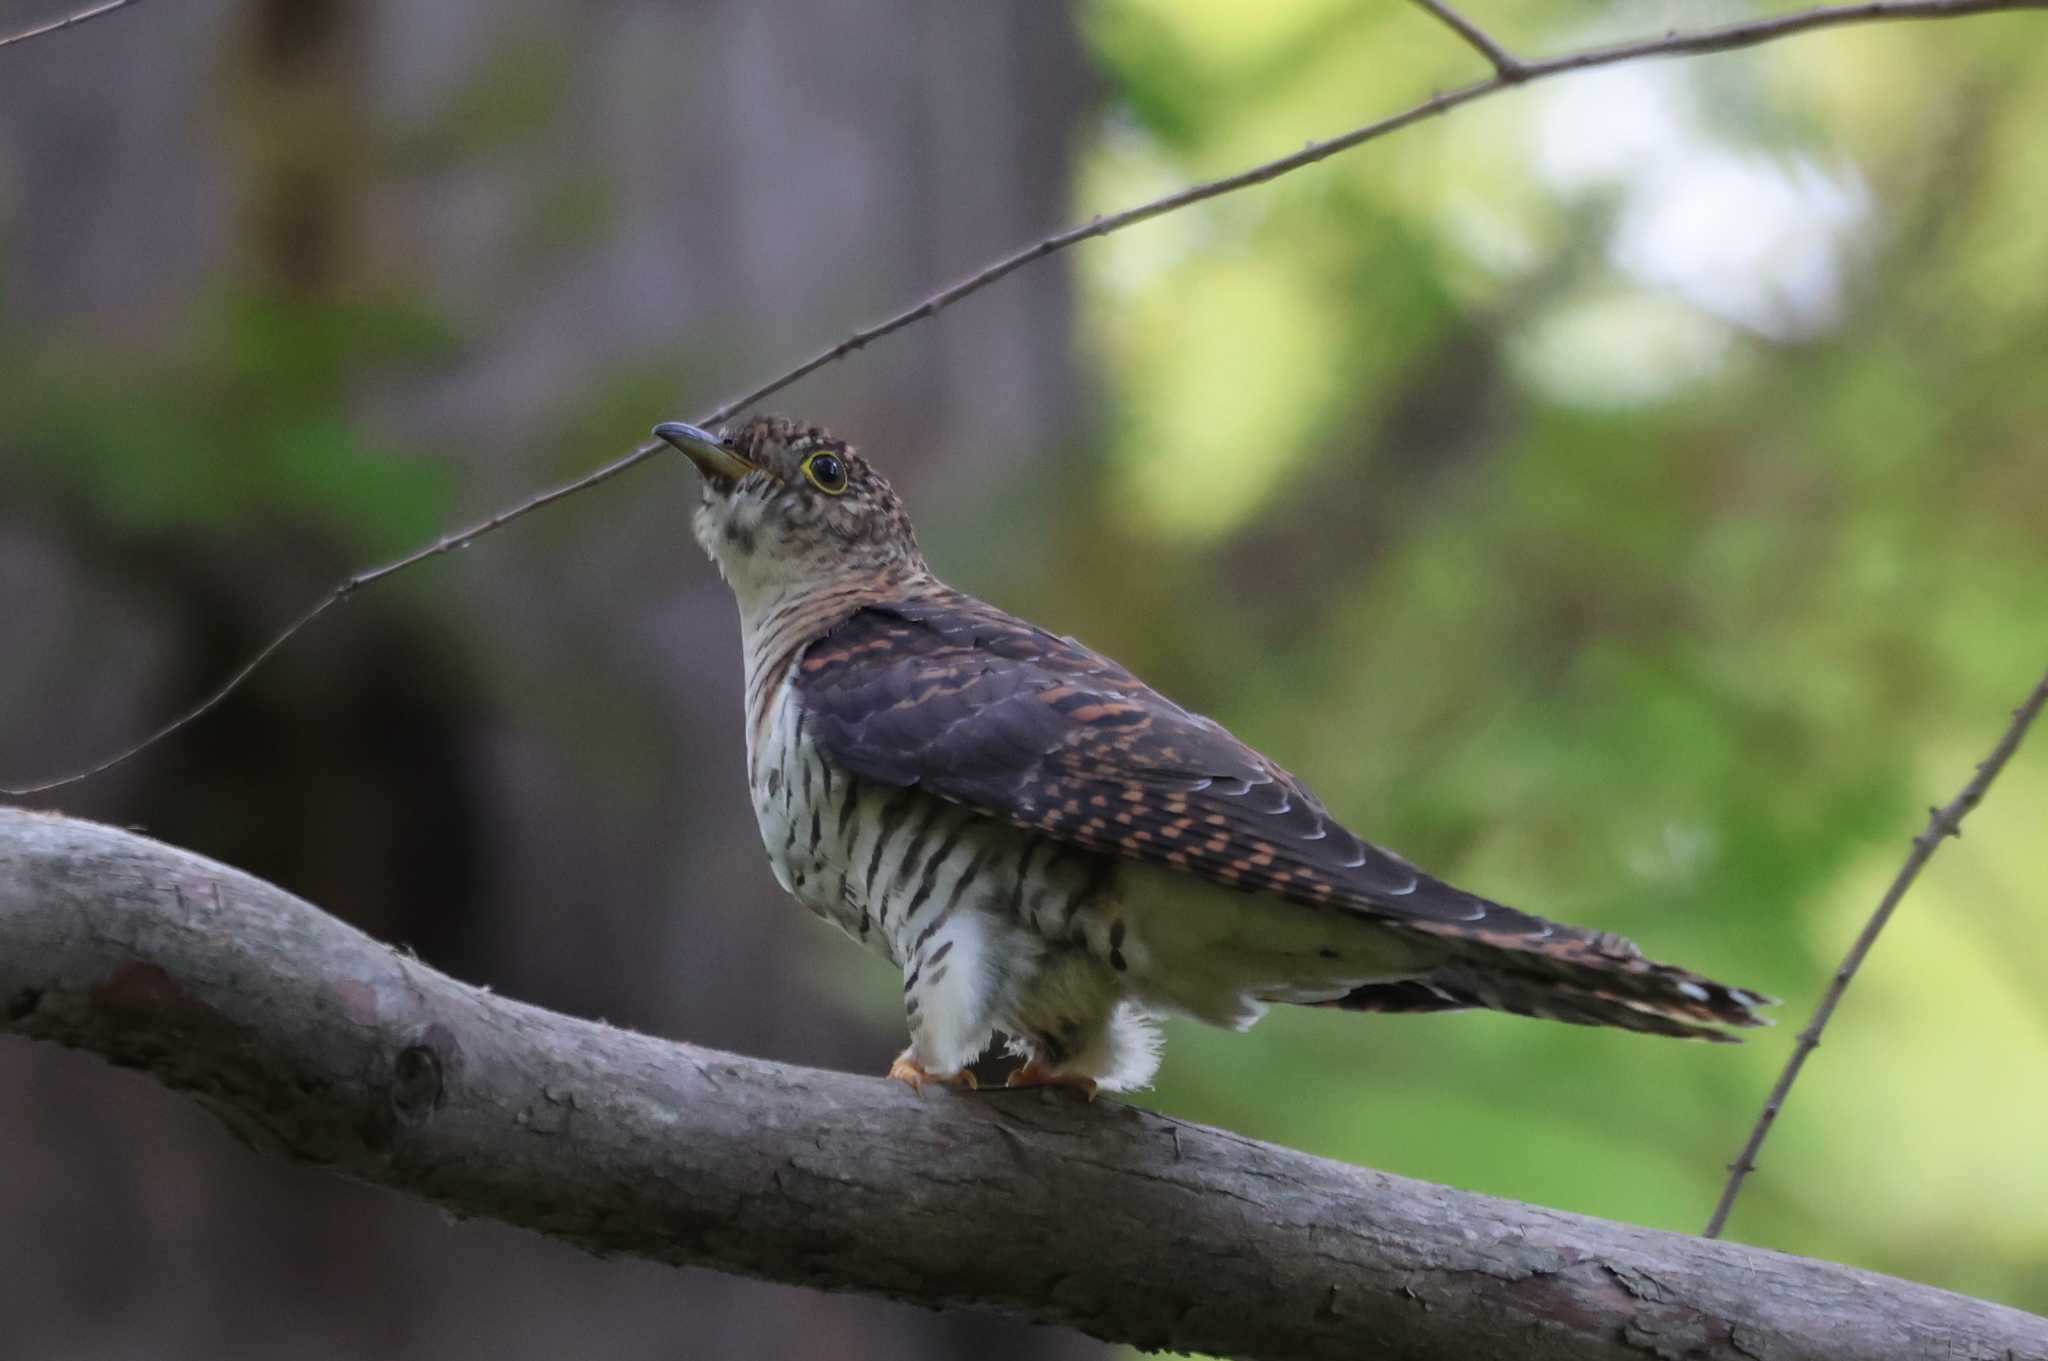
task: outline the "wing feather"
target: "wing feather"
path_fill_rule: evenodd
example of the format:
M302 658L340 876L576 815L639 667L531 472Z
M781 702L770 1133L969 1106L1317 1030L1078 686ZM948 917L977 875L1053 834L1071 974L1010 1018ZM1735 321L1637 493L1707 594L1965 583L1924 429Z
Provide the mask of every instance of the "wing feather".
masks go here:
M1452 947L1445 963L1424 979L1369 985L1333 1004L1359 1010L1412 1011L1481 1006L1568 1021L1722 1040L1714 1025L1763 1025L1755 1011L1767 998L1643 956L1625 939L1546 921L1446 884L1343 828L1304 784L1211 721L1178 707L1105 657L936 583L910 601L865 607L805 651L796 678L815 741L862 780L922 790L1060 842L1314 907L1366 915L1395 929L1426 933Z
M796 675L814 737L834 759L861 778L888 785L916 785L942 798L1060 841L1310 905L1355 911L1406 924L1507 938L1526 948L1563 928L1450 886L1347 831L1302 783L1210 720L1188 712L1142 684L1124 668L1073 641L1046 632L960 593L938 588L909 602L863 609L806 651Z

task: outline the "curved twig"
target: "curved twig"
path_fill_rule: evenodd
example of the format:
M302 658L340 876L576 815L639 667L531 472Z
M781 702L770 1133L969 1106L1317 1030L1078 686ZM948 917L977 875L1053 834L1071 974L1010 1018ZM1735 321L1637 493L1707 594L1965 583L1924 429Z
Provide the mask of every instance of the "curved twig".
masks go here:
M1236 173L1214 179L1056 233L1012 253L877 324L859 330L740 397L727 401L695 422L711 427L870 343L927 318L1020 269L1091 238L1102 237L1194 204L1259 185L1501 90L1568 72L1649 58L1692 55L1741 49L1822 28L1875 21L1954 18L1999 11L2048 9L2048 0L1888 0L1833 6L1575 52L1537 61L1519 62L1443 3L1421 3L1496 64L1493 77L1436 94L1402 111ZM228 697L271 655L304 628L360 588L493 531L541 507L607 480L665 448L653 442L585 477L547 491L383 567L351 577L281 633L203 702L114 755L68 774L18 786L0 786L0 794L17 797L46 792L89 778L125 761L197 720Z
M1490 62L1503 80L1518 81L1525 78L1525 65L1483 29L1466 18L1443 0L1415 0L1416 4L1450 28Z
M1710 1239L1719 1236L1748 1174L1755 1169L1755 1157L1780 1112L1791 1087L1863 961L1913 882L1944 838L1959 837L1962 820L1979 802L2020 744L2032 722L2048 701L2048 674L2044 676L2020 706L2013 711L2009 725L1993 750L1977 767L1972 778L1949 804L1932 809L1925 829L1913 839L1908 857L1838 968L1773 1087L1743 1147L1729 1167L1729 1175L1703 1234Z
M1520 1358L1524 1361L1638 1361L1651 1354L1703 1361L1916 1361L1928 1355L1992 1361L2048 1356L2048 1319L1853 1268L1534 1207L1359 1169L1139 1110L1040 1090L914 1095L901 1084L746 1059L555 1014L464 985L243 873L120 829L0 808L0 1030L85 1049L194 1095L252 1147L560 1238L587 1248L949 1308L991 1309L1143 1347L1265 1358Z
M383 565L351 575L312 608L276 634L222 684L190 708L115 754L71 773L26 785L0 788L0 794L17 797L38 794L76 783L113 768L197 721L223 702L275 653L307 627L362 588L425 561L464 547L475 539L540 508L615 477L670 446L652 440L624 456L584 476L533 495L515 505Z
M137 0L104 0L104 2L53 21L0 37L0 49L47 35L99 18L134 4Z

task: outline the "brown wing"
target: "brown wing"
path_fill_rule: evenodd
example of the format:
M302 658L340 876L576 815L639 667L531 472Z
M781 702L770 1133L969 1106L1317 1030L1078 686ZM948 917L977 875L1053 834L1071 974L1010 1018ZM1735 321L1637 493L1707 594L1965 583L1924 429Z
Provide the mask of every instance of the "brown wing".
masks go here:
M1410 922L1526 938L1552 936L1562 928L1442 883L1346 831L1303 784L1210 720L1188 712L1150 689L1113 661L962 594L943 589L907 603L864 609L806 651L797 678L813 736L836 761L867 781L920 788L987 815L1098 851L1180 869L1233 887Z
M1315 907L1360 913L1446 942L1446 962L1421 980L1368 984L1333 1005L1368 1011L1431 1011L1473 1006L1672 1035L1728 1039L1712 1026L1763 1024L1753 1009L1768 999L1644 957L1627 940L1546 921L1448 885L1349 833L1298 780L1211 721L1180 708L1104 657L945 587L906 602L863 609L806 651L796 676L813 737L837 762L864 780L920 788L947 800L1069 843Z

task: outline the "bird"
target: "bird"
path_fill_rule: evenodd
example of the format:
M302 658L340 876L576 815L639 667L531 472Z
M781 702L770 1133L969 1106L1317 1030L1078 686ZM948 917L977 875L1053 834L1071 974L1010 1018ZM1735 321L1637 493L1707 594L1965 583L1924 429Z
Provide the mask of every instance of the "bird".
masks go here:
M1549 921L1448 884L1346 829L1302 781L1210 719L1183 709L1109 658L943 583L928 566L899 494L853 446L816 425L760 415L713 432L675 421L654 428L702 474L691 529L736 598L744 657L747 779L772 874L789 895L901 969L909 1042L887 1074L914 1087L976 1085L972 1067L1000 1036L1018 1059L1008 1084L1122 1092L1149 1085L1160 1062L1159 1020L1175 1016L1242 1030L1282 1003L1368 1013L1423 1013L1475 1008L1673 1037L1731 1041L1774 999L1647 958L1628 938Z

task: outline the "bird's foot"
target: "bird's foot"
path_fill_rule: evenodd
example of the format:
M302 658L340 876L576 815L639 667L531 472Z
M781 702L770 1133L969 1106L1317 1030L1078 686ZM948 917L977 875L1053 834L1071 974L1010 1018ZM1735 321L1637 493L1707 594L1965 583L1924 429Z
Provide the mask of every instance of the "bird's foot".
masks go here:
M1080 1091L1091 1103L1097 1095L1098 1085L1095 1079L1080 1074L1056 1072L1033 1057L1010 1073L1005 1084L1011 1088L1061 1086Z
M978 1085L972 1072L965 1068L950 1074L940 1074L929 1071L913 1055L911 1050L907 1049L893 1061L887 1078L907 1083L921 1098L925 1084L975 1089Z

